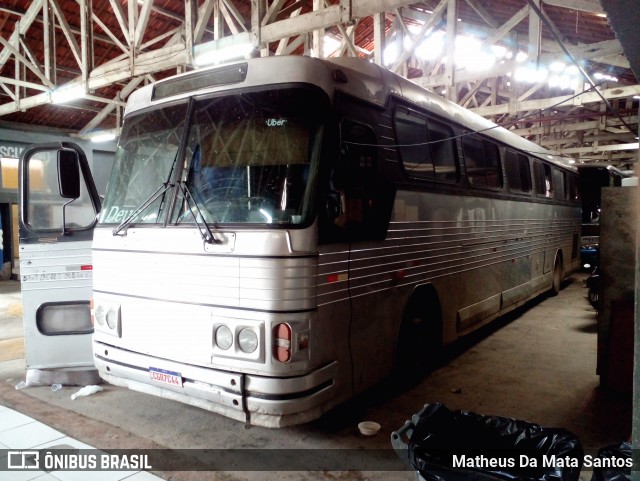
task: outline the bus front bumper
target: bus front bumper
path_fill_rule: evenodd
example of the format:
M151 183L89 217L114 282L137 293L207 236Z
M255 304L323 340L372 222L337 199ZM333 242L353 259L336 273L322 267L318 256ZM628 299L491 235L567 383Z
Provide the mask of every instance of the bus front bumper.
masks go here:
M111 384L197 406L243 422L266 427L281 427L303 423L317 418L336 403L336 380L338 372L338 362L332 362L302 376L284 377L272 377L237 373L155 358L122 349L93 340L95 364L101 378Z

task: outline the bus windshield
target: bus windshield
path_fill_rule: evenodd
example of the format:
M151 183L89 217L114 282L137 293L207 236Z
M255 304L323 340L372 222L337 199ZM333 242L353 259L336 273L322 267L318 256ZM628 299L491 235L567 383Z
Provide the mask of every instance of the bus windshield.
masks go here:
M170 223L186 224L203 221L214 224L302 224L310 219L317 161L323 119L328 109L328 98L324 93L310 88L294 87L195 99L187 130L184 125L189 111L187 101L132 115L125 120L108 189L100 219L102 224L118 224L123 223L150 224L165 223L168 213L162 212L170 203L166 197L175 191L161 188L172 181L179 163L184 166L181 182L185 188L177 190L178 199ZM184 159L177 159L185 130L189 132L184 151Z
M187 114L188 103L178 104L128 117L124 123L107 192L99 219L101 223L118 224L127 218L150 198L165 183L169 182L175 165ZM155 223L160 221L161 211L167 192L158 198L132 220L137 223Z
M172 221L179 223L194 223L200 214L205 222L216 224L278 224L282 225L301 224L310 219L311 204L320 139L320 126L326 110L326 96L308 88L283 88L275 90L241 93L234 95L200 99L196 102L186 150L184 183L194 202L181 198Z

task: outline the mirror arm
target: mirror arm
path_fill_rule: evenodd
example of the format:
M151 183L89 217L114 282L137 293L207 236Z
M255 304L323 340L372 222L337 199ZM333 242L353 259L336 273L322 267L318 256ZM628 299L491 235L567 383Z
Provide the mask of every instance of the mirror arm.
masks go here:
M70 199L69 201L62 205L62 235L65 236L70 234L71 233L67 230L66 223L66 207L76 199Z

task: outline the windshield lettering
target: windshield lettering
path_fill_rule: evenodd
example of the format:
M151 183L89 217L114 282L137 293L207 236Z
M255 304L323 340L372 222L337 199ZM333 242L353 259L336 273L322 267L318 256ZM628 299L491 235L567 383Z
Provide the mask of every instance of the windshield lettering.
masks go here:
M134 212L135 208L121 208L117 206L112 206L106 211L105 211L102 217L102 222L107 223L119 223L129 216Z
M268 119L266 122L267 127L284 126L287 121L286 119Z

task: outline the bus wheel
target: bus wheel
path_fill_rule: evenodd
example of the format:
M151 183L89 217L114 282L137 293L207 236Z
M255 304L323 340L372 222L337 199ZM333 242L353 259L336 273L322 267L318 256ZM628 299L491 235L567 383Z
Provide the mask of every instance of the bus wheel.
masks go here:
M556 256L553 273L552 283L550 293L553 297L559 294L561 288L562 278L562 261L560 256Z
M425 309L421 312L411 307L405 316L399 331L396 349L396 363L393 376L395 380L404 385L412 385L419 381L427 372L435 367L441 355L442 345L439 323L439 309Z

